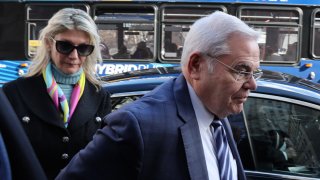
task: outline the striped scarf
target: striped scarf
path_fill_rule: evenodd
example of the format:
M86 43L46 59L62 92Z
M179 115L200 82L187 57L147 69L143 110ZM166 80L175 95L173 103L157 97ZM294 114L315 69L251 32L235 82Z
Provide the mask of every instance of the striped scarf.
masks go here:
M49 62L47 66L44 70L43 73L43 77L46 84L48 94L49 94L53 101L55 106L58 110L62 110L63 117L65 128L67 128L69 124L70 120L79 101L83 93L85 85L85 76L84 72L81 73L79 81L75 85L72 91L72 93L70 99L70 104L71 108L70 109L66 98L62 90L56 82L53 75L51 70L52 66Z

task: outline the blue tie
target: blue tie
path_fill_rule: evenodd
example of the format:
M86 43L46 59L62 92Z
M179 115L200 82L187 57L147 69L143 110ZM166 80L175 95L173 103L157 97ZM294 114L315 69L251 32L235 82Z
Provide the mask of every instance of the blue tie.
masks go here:
M218 161L220 177L221 180L232 180L231 158L229 153L230 149L229 149L225 131L221 122L217 120L215 120L211 123L212 127L211 129L213 132L212 131L213 137L213 142L215 142L215 146L214 147L215 151Z

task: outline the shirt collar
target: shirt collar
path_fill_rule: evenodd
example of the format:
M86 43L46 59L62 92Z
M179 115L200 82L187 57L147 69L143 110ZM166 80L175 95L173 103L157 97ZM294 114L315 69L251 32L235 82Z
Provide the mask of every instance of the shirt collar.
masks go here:
M187 82L188 90L189 90L189 94L191 99L192 105L194 109L197 120L200 126L209 127L212 122L214 118L214 115L205 108L205 107L199 98L196 94L192 86Z

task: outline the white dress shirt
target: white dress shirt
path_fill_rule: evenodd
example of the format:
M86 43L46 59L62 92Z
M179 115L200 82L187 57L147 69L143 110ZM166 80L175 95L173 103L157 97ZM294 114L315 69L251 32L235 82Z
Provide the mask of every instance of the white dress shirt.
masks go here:
M213 139L212 134L210 128L210 126L214 118L214 115L207 110L194 91L192 87L189 83L187 83L190 96L192 104L194 109L198 124L201 137L202 144L204 152L207 170L209 178L209 180L215 180L220 179L219 172L218 161L214 151L213 144ZM237 167L236 160L233 158L231 161L233 180L237 180ZM230 157L233 157L231 150L230 151Z

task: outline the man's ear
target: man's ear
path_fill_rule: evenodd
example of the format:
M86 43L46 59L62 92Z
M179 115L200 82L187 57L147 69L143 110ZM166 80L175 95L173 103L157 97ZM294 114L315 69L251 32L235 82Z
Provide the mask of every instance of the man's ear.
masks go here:
M204 60L200 54L201 53L193 53L190 57L190 59L188 63L188 71L190 75L190 76L192 79L196 79L196 80L200 78L200 74L202 66L203 60Z

